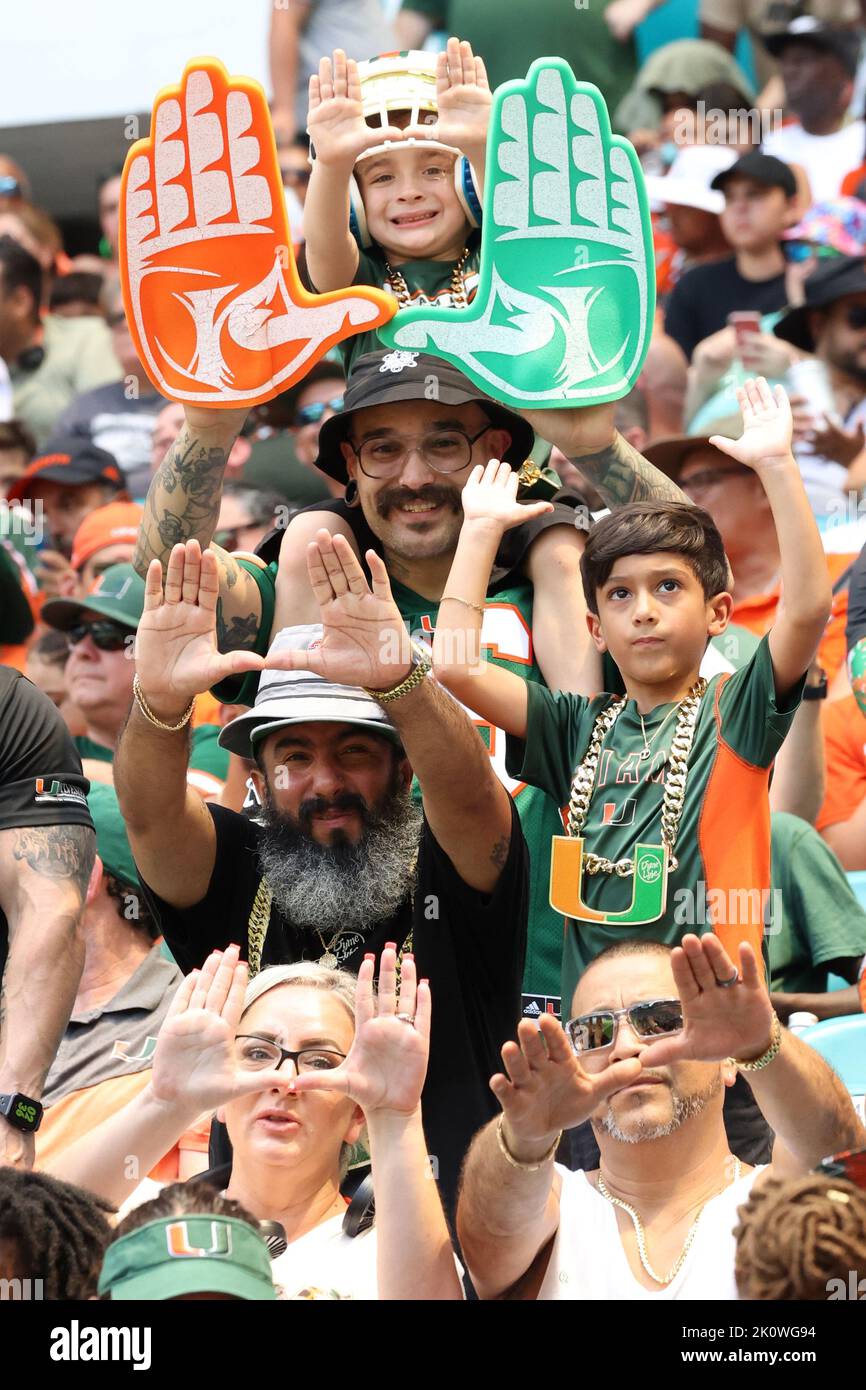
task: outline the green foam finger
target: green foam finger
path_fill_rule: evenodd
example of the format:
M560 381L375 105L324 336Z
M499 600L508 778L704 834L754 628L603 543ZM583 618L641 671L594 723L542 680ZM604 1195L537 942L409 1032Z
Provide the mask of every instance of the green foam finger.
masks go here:
M456 365L482 390L519 409L599 404L623 397L636 382L650 342L655 304L655 282L651 224L641 169L632 145L611 133L607 109L597 87L577 81L569 65L559 58L537 59L524 81L511 81L496 90L491 120L478 292L467 309L424 307L404 309L378 334L391 347L426 351Z

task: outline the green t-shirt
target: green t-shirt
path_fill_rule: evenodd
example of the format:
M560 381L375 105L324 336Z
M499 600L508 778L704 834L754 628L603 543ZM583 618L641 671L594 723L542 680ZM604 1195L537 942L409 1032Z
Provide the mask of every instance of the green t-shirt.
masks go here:
M767 931L771 990L786 993L821 993L827 990L827 962L844 959L860 960L866 953L866 914L859 903L838 860L814 827L797 817L786 813L774 813L771 819L773 907Z
M638 65L635 44L631 38L622 43L614 38L603 16L610 0L509 0L403 0L402 8L431 16L435 26L470 42L474 50L485 62L491 89L512 78L524 78L531 63L539 57L560 56L570 64L578 80L593 83L600 89L612 113L636 78Z
M455 263L448 261L420 260L407 262L395 267L403 277L410 291L412 307L425 303L446 307L452 304L451 284ZM353 284L373 286L391 292L383 251L376 244L359 254L359 264ZM346 374L350 374L357 359L367 353L381 351L384 344L374 330L345 339L339 344ZM480 236L475 231L470 238L470 254L462 273L467 299L471 300L477 290L480 255Z
M577 980L593 957L625 935L643 936L676 944L686 932L716 930L726 944L747 939L760 948L764 915L769 909L770 847L768 791L769 769L799 703L802 681L781 707L776 700L768 641L763 637L753 657L732 675L713 675L701 703L690 757L684 802L675 848L678 867L669 872L666 906L661 916L648 923L626 926L584 919L569 921L563 959L562 993L568 1010ZM630 699L603 743L584 829L584 849L615 860L632 855L636 843L661 844L660 816L665 774L677 719L672 704L660 705L643 718L652 755L645 763L640 760L644 737L636 704ZM596 717L612 701L610 694L588 699L530 684L526 740L508 739L506 766L508 773L546 791L562 808L568 804L574 770L586 754ZM603 912L627 911L632 899L633 878L602 874L583 877L582 900L587 908ZM550 851L533 866L537 878L549 881Z
M229 766L229 752L218 744L220 728L212 724L203 724L192 729L190 756L188 766L194 772L203 772L224 782L227 778ZM82 734L73 739L81 759L89 758L108 763L113 763L114 750L95 742Z

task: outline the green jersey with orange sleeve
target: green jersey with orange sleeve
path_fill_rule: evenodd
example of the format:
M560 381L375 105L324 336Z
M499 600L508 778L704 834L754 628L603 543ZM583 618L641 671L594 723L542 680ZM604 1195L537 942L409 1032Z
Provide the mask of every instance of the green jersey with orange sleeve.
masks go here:
M716 932L730 953L744 939L761 951L765 916L771 906L769 771L799 704L802 682L781 703L776 698L768 638L763 638L750 660L732 675L712 675L699 705L674 853L678 865L669 869L662 910L651 919L626 924L603 920L605 915L627 912L632 902L635 874L585 873L575 883L575 900L589 912L569 919L563 958L562 993L567 1014L576 982L593 957L624 936L645 936L676 945L686 932ZM635 701L629 699L602 743L583 831L584 850L614 861L634 856L637 844L660 845L662 803L678 715L675 704L659 705L641 720ZM506 767L510 776L546 792L558 805L567 806L574 772L587 753L596 718L615 698L606 694L590 700L569 693L553 693L537 683L530 684L526 740L507 739ZM536 890L549 887L550 848L546 862L533 862ZM651 756L640 757L648 743Z

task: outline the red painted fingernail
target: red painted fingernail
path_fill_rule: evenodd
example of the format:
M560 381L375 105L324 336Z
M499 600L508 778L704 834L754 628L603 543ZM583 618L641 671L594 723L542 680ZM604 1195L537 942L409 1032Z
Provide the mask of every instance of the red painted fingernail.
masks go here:
M396 950L396 942L386 942L384 949L391 949Z
M410 960L414 961L414 953L410 952L405 952L404 950L403 957L404 961L406 960Z
M425 978L427 977L421 979L420 984L423 985L428 985L429 987L429 978Z
M375 953L369 953L364 955L364 961L375 961Z

